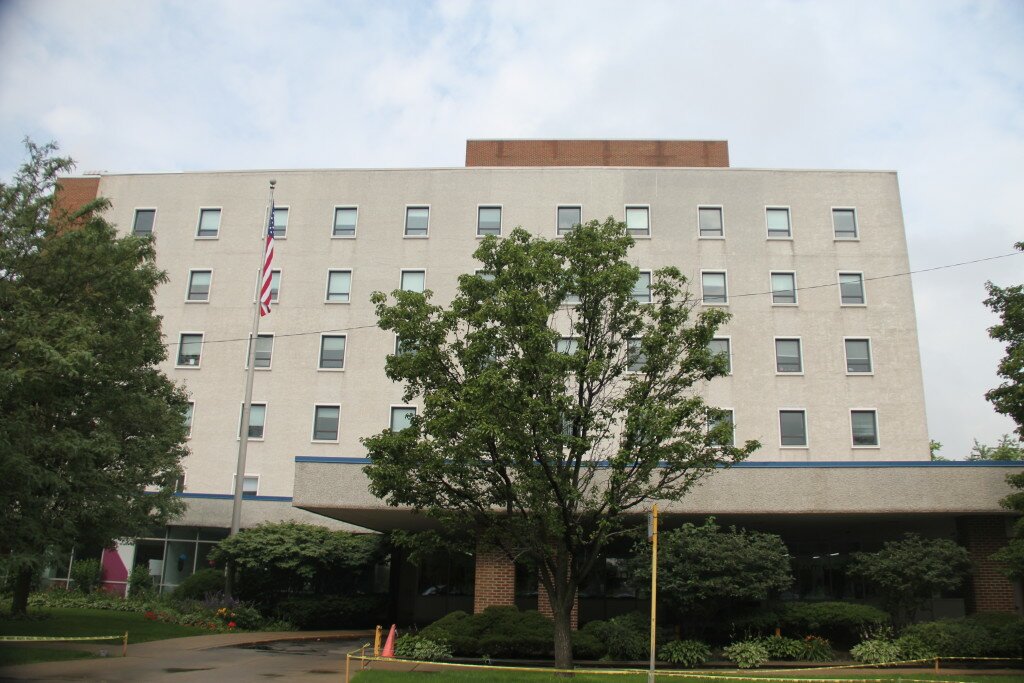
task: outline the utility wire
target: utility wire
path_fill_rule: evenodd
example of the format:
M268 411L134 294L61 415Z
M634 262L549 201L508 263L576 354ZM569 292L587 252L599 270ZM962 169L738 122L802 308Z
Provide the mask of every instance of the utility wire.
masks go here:
M1009 253L966 261L903 272L864 278L864 282L880 280L948 269L1020 255L1024 254L1021 250ZM329 333L344 332L362 329L377 328L377 324L367 324L343 328L328 329L291 333L274 334L275 338L306 336ZM785 291L802 291L839 286L838 281L821 284L797 287L793 290ZM248 341L249 337L211 340L204 340L201 344L231 343L235 342ZM755 296L764 296L774 294L772 290L757 292L753 292L729 295L730 298L737 298ZM178 346L180 342L169 342L164 344L165 347L171 347Z

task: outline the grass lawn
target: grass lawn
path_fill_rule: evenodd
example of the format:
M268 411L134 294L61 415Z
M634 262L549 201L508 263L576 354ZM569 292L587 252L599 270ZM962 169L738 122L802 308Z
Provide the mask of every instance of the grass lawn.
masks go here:
M127 631L129 635L129 644L179 637L208 634L208 630L148 620L142 614L107 610L76 608L44 608L29 611L29 615L42 618L21 620L0 615L0 635L68 637L120 635ZM76 651L73 644L69 644L69 649L55 649L33 648L29 642L25 646L6 644L0 645L0 666L38 661L49 661L90 656L87 652ZM97 643L110 643L111 650L120 648L120 641L85 641Z
M402 672L369 670L353 675L353 683L407 683L452 681L458 683L513 683L519 681L530 683L582 683L647 683L646 674L632 675L577 675L568 680L548 673L520 672L504 672L489 670L451 670L436 672ZM907 679L922 680L957 681L963 683L1024 683L1024 675L934 674L918 674L907 671L897 673L890 671L873 674L813 671L801 675L795 672L759 674L755 670L742 672L735 675L747 678L756 676L763 677L766 681L801 677L814 678L886 679L894 682ZM717 680L729 680L718 676L703 678L659 675L656 680L660 683L710 683Z

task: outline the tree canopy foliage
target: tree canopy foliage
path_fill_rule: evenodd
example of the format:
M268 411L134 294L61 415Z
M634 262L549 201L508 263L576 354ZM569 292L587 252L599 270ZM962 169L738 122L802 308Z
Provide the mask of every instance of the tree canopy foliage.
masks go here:
M162 523L182 508L172 494L184 454L186 395L155 367L166 355L158 318L153 311L153 291L166 277L155 265L153 244L147 239L117 236L115 229L99 215L108 202L98 199L74 214L53 210L57 177L73 169L71 159L57 157L55 144L39 146L27 141L29 158L10 183L0 183L0 415L0 549L17 577L13 608L24 612L30 580L51 553L68 552L76 543L105 544Z
M1005 380L1002 384L986 393L986 398L993 404L997 411L1012 418L1017 425L1017 434L1024 440L1024 285L1016 285L1008 287L999 287L988 281L985 285L989 295L985 302L987 306L1000 316L1000 323L989 328L990 336L1006 344L1006 355L1000 362L997 369L998 374ZM1017 242L1015 248L1024 252L1024 242Z
M579 584L587 579L604 545L629 531L624 515L653 499L677 500L717 466L739 462L759 445L754 441L735 448L723 412L707 406L695 387L727 371L727 361L707 348L728 315L722 308L702 307L689 296L685 277L672 266L643 274L629 260L633 240L623 224L610 219L578 226L563 239L546 240L519 228L503 239L485 237L475 254L482 271L460 277L457 294L449 305L434 304L431 292L374 293L380 328L397 333L399 353L387 357L387 376L404 384L404 400L422 405L406 430L386 431L364 440L372 462L366 469L372 492L391 505L413 506L453 529L472 527L480 539L533 566L551 602L556 624L556 663L570 665L569 620Z
M969 461L985 460L1004 461L1017 461L1024 460L1024 445L1009 434L1004 434L994 446L982 444L976 438L970 454L965 458Z

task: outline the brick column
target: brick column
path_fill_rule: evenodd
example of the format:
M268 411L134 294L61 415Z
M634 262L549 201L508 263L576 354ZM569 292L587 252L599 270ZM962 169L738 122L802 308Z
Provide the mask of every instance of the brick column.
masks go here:
M970 555L975 570L969 580L969 591L967 597L967 609L969 613L982 612L1017 612L1013 585L1001 571L1002 566L988 557L1007 544L1006 518L1001 516L971 516L958 519L958 528L963 543Z
M515 564L507 558L504 553L499 550L478 545L475 562L474 613L482 612L487 607L498 605L515 605Z
M553 611L551 607L550 600L547 591L543 585L538 585L538 610L541 614L549 617L553 617ZM579 597L577 593L570 617L572 630L578 630Z

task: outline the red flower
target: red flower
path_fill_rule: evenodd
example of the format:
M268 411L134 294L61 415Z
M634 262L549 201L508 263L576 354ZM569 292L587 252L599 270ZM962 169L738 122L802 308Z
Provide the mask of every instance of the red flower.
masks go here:
M228 623L228 628L234 628L237 626L236 622L232 621Z

